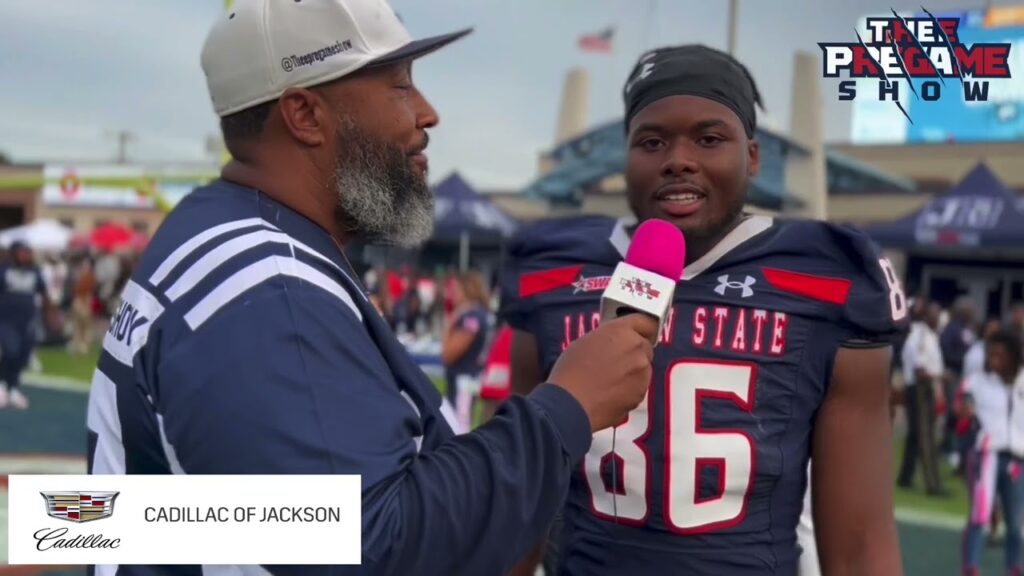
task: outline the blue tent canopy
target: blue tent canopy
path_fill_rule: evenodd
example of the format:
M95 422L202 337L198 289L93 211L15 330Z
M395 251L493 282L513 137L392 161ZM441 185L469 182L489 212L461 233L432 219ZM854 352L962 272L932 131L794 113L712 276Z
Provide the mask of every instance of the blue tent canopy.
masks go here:
M919 211L891 222L863 227L864 231L883 247L904 248L927 246L1008 248L1024 246L1024 215L1017 197L982 162L951 189L933 199Z
M435 187L435 230L432 240L441 242L458 241L466 236L475 242L479 240L491 240L510 237L517 229L517 222L489 199L475 190L457 173L453 173Z

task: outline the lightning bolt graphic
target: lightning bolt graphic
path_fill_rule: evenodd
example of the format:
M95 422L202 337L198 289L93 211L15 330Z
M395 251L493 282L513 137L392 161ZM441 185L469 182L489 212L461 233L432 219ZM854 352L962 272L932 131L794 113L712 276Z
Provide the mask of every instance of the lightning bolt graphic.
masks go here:
M950 40L936 17L930 13L923 5L922 9L932 20L936 28L943 39L946 45L949 50L953 65L962 85L964 84L963 73Z
M907 24L906 20L897 13L891 8L893 15L901 21L910 34L916 45L926 57L938 76L943 86L945 85L944 79L934 61L933 62L922 44ZM893 41L895 45L895 39Z
M859 31L855 29L855 33L859 42L864 49L867 55L877 67L888 87L892 87L892 81L891 81L878 60L873 56L859 33ZM911 124L914 123L898 99L893 101L896 105Z
M920 98L913 83L913 80L910 76L905 65L904 59L900 51L894 35L890 35L890 40L893 47L894 47L897 58L897 62L904 76L907 80L908 84L916 99L920 100Z

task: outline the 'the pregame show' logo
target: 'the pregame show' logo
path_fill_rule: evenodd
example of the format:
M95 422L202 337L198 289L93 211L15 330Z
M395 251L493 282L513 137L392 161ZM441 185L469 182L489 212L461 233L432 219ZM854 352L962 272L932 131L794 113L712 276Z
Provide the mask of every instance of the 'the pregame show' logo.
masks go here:
M968 45L961 42L958 33L960 18L936 17L924 9L925 17L901 17L893 10L893 17L867 18L867 39L857 32L857 42L818 43L823 52L824 77L879 78L877 93L870 94L881 101L892 100L912 124L911 119L900 100L911 97L926 101L935 101L943 97L958 97L943 92L961 92L966 102L986 102L989 96L989 79L1010 79L1009 55L1011 43L976 43ZM846 80L839 83L839 101L851 101L858 97L856 80ZM911 95L901 94L898 79L905 79ZM915 87L915 79L921 80Z

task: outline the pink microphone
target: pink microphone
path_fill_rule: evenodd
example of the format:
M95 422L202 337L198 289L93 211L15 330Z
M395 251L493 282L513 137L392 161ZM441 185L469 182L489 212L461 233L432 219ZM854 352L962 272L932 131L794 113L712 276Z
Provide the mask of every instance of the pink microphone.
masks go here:
M658 335L653 338L656 344L673 299L675 287L681 278L685 262L685 239L681 231L668 221L652 219L641 224L634 233L625 260L618 265L602 297L601 306L601 319L609 319L632 313L644 313L659 319Z
M626 254L625 262L631 265L668 278L677 280L681 278L685 262L686 248L684 235L676 226L667 221L658 219L645 220L636 230Z

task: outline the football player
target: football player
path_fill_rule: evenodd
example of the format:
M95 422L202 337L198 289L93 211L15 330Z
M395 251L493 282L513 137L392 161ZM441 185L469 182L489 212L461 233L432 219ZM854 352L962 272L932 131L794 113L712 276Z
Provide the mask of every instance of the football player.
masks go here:
M783 219L744 213L746 190L760 169L759 144L755 137L758 89L746 68L727 54L697 44L648 51L636 64L625 87L628 201L635 218L627 221L591 216L542 222L523 232L511 246L510 267L504 276L503 315L514 328L512 384L519 394L539 383L568 344L598 326L600 297L637 224L651 218L670 220L687 238L686 266L656 350L654 374L646 400L619 426L596 434L571 483L559 543L560 575L677 574L738 576L797 573L800 554L796 530L807 486L807 465L812 460L813 511L822 573L892 575L902 572L892 508L891 435L889 412L890 340L905 328L907 302L892 267L864 234L825 222Z

